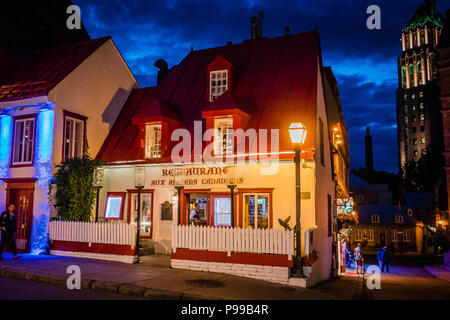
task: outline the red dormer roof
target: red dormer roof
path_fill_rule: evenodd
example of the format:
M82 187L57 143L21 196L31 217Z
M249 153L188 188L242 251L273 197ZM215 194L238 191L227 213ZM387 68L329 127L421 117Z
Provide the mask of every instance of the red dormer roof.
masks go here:
M303 33L268 39L261 39L238 44L190 52L169 74L157 87L134 90L127 102L97 156L109 162L139 160L135 142L137 127L131 124L131 119L147 105L142 100L155 98L164 101L178 110L181 122L180 127L188 129L193 135L194 120L202 120L202 112L212 109L237 107L250 115L248 128L261 129L279 129L280 137L280 151L292 151L292 146L288 132L289 125L293 122L303 122L309 133L305 142L305 149L314 150L318 73L318 65L321 61L320 52L319 35L317 31ZM238 70L238 75L231 80L231 91L218 98L213 104L207 100L207 74L209 65L219 57L223 58Z
M28 59L24 59L22 64L16 66L14 71L7 74L1 73L0 85L0 101L10 101L36 97L46 95L60 82L87 58L103 44L110 39L109 36L50 49L34 52Z
M180 121L178 113L168 103L155 98L154 98L149 101L143 101L144 106L133 116L132 121L133 124L139 124L165 120Z

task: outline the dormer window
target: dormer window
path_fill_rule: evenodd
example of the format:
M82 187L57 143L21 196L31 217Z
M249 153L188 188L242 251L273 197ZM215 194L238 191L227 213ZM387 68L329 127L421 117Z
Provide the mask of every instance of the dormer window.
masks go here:
M214 119L214 151L216 155L229 154L233 154L233 118L222 118Z
M380 216L378 215L372 215L371 218L371 222L374 223L380 223Z
M399 215L396 215L395 218L395 223L403 223L403 216Z
M215 99L226 91L227 91L228 79L228 71L226 70L221 70L219 71L211 71L210 74L210 102L213 102Z
M155 124L147 124L145 128L145 157L148 158L161 158L161 131L162 127L161 123L157 123Z

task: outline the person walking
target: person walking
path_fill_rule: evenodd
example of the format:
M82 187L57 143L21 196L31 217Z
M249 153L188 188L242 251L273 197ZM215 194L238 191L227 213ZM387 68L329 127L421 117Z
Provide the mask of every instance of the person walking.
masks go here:
M15 208L15 204L11 204L8 206L8 210L3 212L0 217L1 239L0 250L1 248L0 255L0 260L3 260L2 255L5 249L6 248L12 251L15 260L21 258L17 253L17 251L15 235L17 224Z
M357 243L357 247L355 249L355 255L356 273L358 274L362 274L363 272L363 265L364 259L361 252L361 243ZM360 271L360 272L358 271L359 269Z
M384 269L383 268L383 248L380 248L378 251L376 257L377 255L377 259L379 266L380 270Z
M386 246L383 247L382 256L382 264L381 271L384 272L384 268L386 267L386 272L389 272L390 256L389 251L388 251Z

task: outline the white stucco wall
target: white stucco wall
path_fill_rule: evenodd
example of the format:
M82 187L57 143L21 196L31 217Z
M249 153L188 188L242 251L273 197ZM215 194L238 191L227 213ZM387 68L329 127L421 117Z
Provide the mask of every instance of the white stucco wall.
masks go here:
M328 195L331 195L331 208L333 211L334 197L334 182L332 181L331 164L331 160L328 130L328 124L322 85L321 73L318 69L317 98L316 140L315 164L316 162L316 181L315 185L316 193L315 202L316 208L315 213L317 228L313 232L313 244L310 250L316 250L319 259L313 263L311 267L311 275L309 281L309 285L313 285L321 281L329 279L330 273L332 254L332 237L328 237ZM321 164L320 153L320 133L319 118L323 120L324 150L324 165Z

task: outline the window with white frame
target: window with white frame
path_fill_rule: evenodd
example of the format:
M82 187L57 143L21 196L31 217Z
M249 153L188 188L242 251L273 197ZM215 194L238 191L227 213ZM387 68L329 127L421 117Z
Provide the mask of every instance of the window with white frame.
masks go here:
M409 230L405 229L403 231L403 240L406 241L410 241L409 232Z
M355 240L357 241L361 241L362 239L362 230L360 229L356 229L355 232Z
M13 165L18 165L31 164L33 161L34 139L35 123L35 118L28 118L26 119L19 119L15 121L14 129L13 156L12 160Z
M148 158L160 158L161 156L161 134L162 126L159 122L159 124L148 124L146 125L145 136L145 157Z
M395 218L395 223L403 223L403 216L399 215L396 215Z
M371 215L371 222L374 223L380 223L380 216L378 215Z
M64 125L64 159L74 158L78 158L82 157L83 153L84 145L84 129L85 122L82 120L74 118L75 117L65 116Z
M374 241L374 230L372 229L368 229L368 231L367 235L368 241Z
M397 230L395 229L391 229L391 240L394 241L398 241L397 232Z
M214 120L214 151L216 155L229 154L233 153L233 118L220 118Z
M222 70L218 71L214 71L210 72L210 100L211 102L215 100L219 96L224 93L227 89L228 75L228 71L226 70Z

